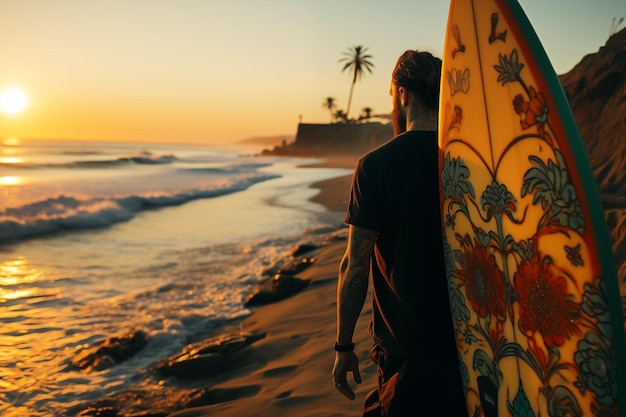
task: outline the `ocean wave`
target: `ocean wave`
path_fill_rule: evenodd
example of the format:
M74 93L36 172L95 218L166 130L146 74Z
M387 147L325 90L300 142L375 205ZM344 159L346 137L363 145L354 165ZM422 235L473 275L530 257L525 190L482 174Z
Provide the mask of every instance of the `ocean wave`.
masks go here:
M128 158L133 162L139 164L166 164L171 163L176 161L178 159L172 154L166 154L157 156L153 155L149 152L143 152L143 153L131 156Z
M200 167L182 168L181 170L186 172L204 174L209 173L230 174L234 174L244 172L248 172L252 170L256 170L260 168L267 167L273 165L270 163L243 163L239 164L232 164L227 166L215 167Z
M0 162L0 169L4 168L33 170L40 169L97 169L121 167L125 167L135 165L162 165L171 164L177 162L187 164L204 164L208 162L204 160L197 160L186 158L179 158L173 154L153 155L146 153L113 159L91 160L80 160L63 163L6 163ZM235 173L248 171L273 165L271 163L257 162L253 163L245 162L243 163L236 163L229 165L213 167L203 167L181 168L182 171L194 173Z
M159 192L137 195L132 195L84 199L67 195L61 195L14 208L8 208L0 212L0 243L4 243L23 239L65 231L108 227L118 223L130 220L138 213L145 210L180 205L199 199L218 197L244 190L256 183L279 177L278 175L249 176L221 184L218 188L204 189L193 189L168 193L164 192Z
M0 167L10 168L27 169L78 169L103 168L121 166L126 166L134 164L141 165L154 165L171 164L180 160L173 154L167 154L155 155L146 151L126 156L110 159L78 160L59 163L24 163L0 162ZM85 153L81 154L75 153L73 155L81 156L84 155L91 155L96 153Z

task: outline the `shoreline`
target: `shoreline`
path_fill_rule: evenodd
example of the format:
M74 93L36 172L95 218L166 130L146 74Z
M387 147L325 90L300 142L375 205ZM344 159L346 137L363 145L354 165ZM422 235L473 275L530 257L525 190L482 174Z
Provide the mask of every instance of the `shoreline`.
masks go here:
M344 176L334 178L317 182L312 184L310 188L317 188L320 192L312 197L311 201L322 205L331 211L339 211L346 212L348 205L349 193L352 176L352 173ZM342 157L329 157L320 162L311 164L301 165L308 167L344 168L353 170L358 162L358 156L346 156Z
M253 308L251 315L243 319L236 330L253 333L266 333L266 337L247 348L247 355L241 366L222 375L222 381L210 387L210 391L222 393L221 401L215 404L183 409L168 416L173 417L242 416L247 415L268 416L283 415L340 417L361 415L365 394L376 386L376 368L369 358L371 343L367 330L371 309L369 298L357 324L355 335L356 351L360 361L363 383L355 387L356 401L349 401L334 390L331 373L334 358L336 291L337 270L345 249L346 235L340 232L326 237L336 236L314 255L316 260L310 267L297 274L298 278L310 280L310 284L299 293L277 302ZM311 184L321 191L310 199L332 211L344 211L347 205L351 174ZM304 166L354 168L358 157L327 158L321 162Z

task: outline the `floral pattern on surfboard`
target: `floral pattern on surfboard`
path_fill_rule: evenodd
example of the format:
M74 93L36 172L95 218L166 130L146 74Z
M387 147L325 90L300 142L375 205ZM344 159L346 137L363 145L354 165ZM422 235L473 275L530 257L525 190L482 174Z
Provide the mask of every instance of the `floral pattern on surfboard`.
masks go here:
M509 39L511 32L495 10L487 18L492 26L483 35L490 38L481 43L481 69L464 58L476 44L471 41L474 28L465 32L462 25L451 26L454 47L446 51L442 88L442 118L440 126L442 150L441 176L444 243L449 292L467 402L471 415L491 417L502 414L503 409L511 416L612 416L617 414L617 377L614 363L609 308L584 194L562 129L553 124L551 103L544 84L536 82L526 61L523 48ZM497 89L506 90L497 109L484 111L495 127L488 132L478 132L471 120L480 114L468 96ZM493 144L482 148L471 135L482 135ZM490 48L491 66L483 64ZM501 132L511 132L506 138Z

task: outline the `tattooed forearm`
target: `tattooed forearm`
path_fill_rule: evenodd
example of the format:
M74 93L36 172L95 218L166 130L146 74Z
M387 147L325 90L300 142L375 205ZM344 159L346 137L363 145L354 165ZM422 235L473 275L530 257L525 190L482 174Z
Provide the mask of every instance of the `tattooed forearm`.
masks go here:
M367 295L369 274L357 274L345 280L341 280L338 289L337 318L337 342L345 344L350 343L352 338L357 321L362 309Z
M352 338L355 326L364 304L367 294L369 281L370 263L377 234L375 231L350 226L346 252L340 264L337 298L337 332L338 341L349 342Z
M369 268L369 265L377 235L376 231L355 227L351 227L352 232L349 241L349 247L351 259L351 266L357 267L362 266Z
M368 287L369 274L357 274L348 282L347 291L346 297L341 302L347 303L351 300L356 303L360 303L359 309L363 304L364 300L367 295Z

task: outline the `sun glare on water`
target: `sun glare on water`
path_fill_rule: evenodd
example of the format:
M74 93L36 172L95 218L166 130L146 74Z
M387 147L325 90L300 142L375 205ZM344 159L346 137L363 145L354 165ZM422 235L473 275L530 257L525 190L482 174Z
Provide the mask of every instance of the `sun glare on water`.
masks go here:
M21 89L14 87L4 89L0 93L0 110L7 114L18 114L25 110L28 104L28 97L26 93Z
M9 186L22 184L22 180L21 177L15 176L4 176L0 177L0 185Z

